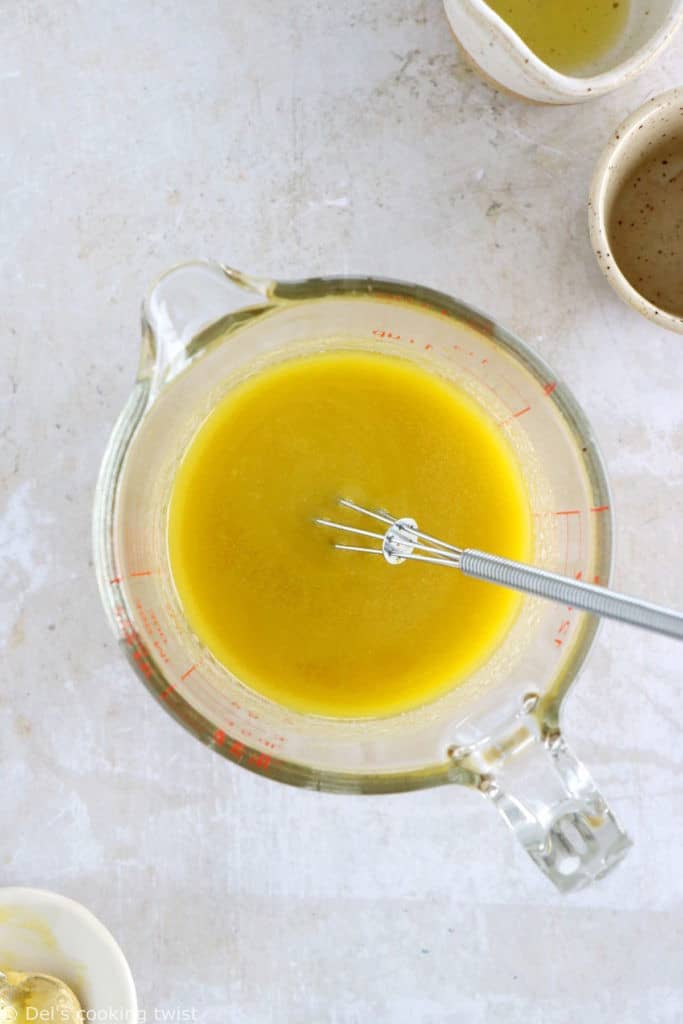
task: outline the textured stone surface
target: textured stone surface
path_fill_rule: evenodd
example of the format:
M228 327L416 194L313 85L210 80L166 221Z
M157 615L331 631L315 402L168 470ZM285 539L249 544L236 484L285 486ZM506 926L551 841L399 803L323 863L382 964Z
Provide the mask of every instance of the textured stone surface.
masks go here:
M676 1024L683 1018L683 815L680 651L673 643L607 625L569 703L565 729L637 843L623 867L591 891L566 899L555 894L481 799L459 790L367 799L320 796L267 783L222 762L160 712L120 658L102 615L91 565L90 511L99 458L136 370L140 294L154 276L177 260L210 254L253 272L281 276L356 271L422 281L481 306L534 345L574 390L591 418L610 470L618 519L617 584L663 602L681 604L683 469L680 338L661 332L621 305L595 266L587 238L585 200L593 163L615 124L649 96L680 82L683 36L644 76L618 93L580 108L535 108L495 93L465 67L437 0L227 4L223 2L26 0L5 6L0 64L0 273L2 361L0 572L2 663L0 767L3 781L0 883L51 887L84 901L113 929L129 958L144 1008L193 1008L205 1024L449 1024L594 1022Z

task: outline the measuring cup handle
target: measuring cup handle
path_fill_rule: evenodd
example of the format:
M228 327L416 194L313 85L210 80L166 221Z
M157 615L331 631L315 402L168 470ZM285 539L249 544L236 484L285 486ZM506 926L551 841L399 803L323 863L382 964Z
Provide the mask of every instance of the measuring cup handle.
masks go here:
M533 860L558 889L564 891L579 889L604 875L621 860L631 846L631 842L602 797L588 771L570 750L558 728L546 730L541 718L532 712L517 717L514 726L467 749L469 768L478 768L472 775L477 787L499 812Z
M229 316L261 311L272 295L276 283L248 276L233 268L211 261L195 261L178 265L161 276L151 288L143 301L142 314L142 343L138 379L150 382L152 398L196 356L210 339L208 328Z

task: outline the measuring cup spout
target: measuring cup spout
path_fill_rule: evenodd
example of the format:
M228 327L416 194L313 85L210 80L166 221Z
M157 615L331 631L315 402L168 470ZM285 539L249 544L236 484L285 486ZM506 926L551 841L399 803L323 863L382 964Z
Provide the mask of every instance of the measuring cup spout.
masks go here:
M262 311L272 297L275 286L274 282L251 277L229 266L210 261L195 261L178 265L159 278L145 297L142 308L142 342L138 379L150 382L152 398L199 353L211 338L210 327L220 321L225 331L229 326L225 319L233 317L239 322Z

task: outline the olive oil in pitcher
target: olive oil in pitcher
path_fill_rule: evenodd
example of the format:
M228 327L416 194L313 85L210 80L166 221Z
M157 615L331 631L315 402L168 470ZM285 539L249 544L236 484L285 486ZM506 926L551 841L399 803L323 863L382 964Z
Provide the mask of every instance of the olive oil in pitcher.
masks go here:
M487 0L488 5L507 22L533 52L546 64L558 71L569 74L579 73L609 53L620 37L627 23L631 0Z

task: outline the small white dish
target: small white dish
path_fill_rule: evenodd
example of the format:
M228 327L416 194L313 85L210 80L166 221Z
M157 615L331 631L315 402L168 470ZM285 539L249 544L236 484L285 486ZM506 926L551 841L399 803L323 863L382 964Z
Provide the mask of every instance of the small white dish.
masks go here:
M456 40L477 69L495 85L522 98L546 104L563 104L584 101L614 90L641 73L668 44L683 21L683 0L633 0L627 26L621 41L604 61L596 63L585 76L572 76L561 73L539 59L505 21L489 7L485 0L444 0L444 7Z
M69 985L80 1000L85 1021L92 1020L124 1024L138 1024L138 1009L135 988L130 969L120 948L105 926L87 909L73 900L50 891L28 888L0 888L0 969L28 972L42 972L55 976Z
M623 270L618 257L619 248L610 230L616 203L629 187L630 178L641 173L642 163L668 140L683 140L683 87L678 87L652 98L619 125L597 163L592 182L588 206L591 243L598 263L610 284L622 300L658 326L683 334L683 316L661 305L657 305L638 290ZM643 239L641 225L637 222L631 225L631 244L639 254L638 258L650 256ZM679 248L672 251L666 273L676 281L681 271L681 234L676 241ZM671 208L671 223L680 225L680 219L676 220L676 208ZM656 257L649 266L657 266ZM683 275L680 280L683 289Z

